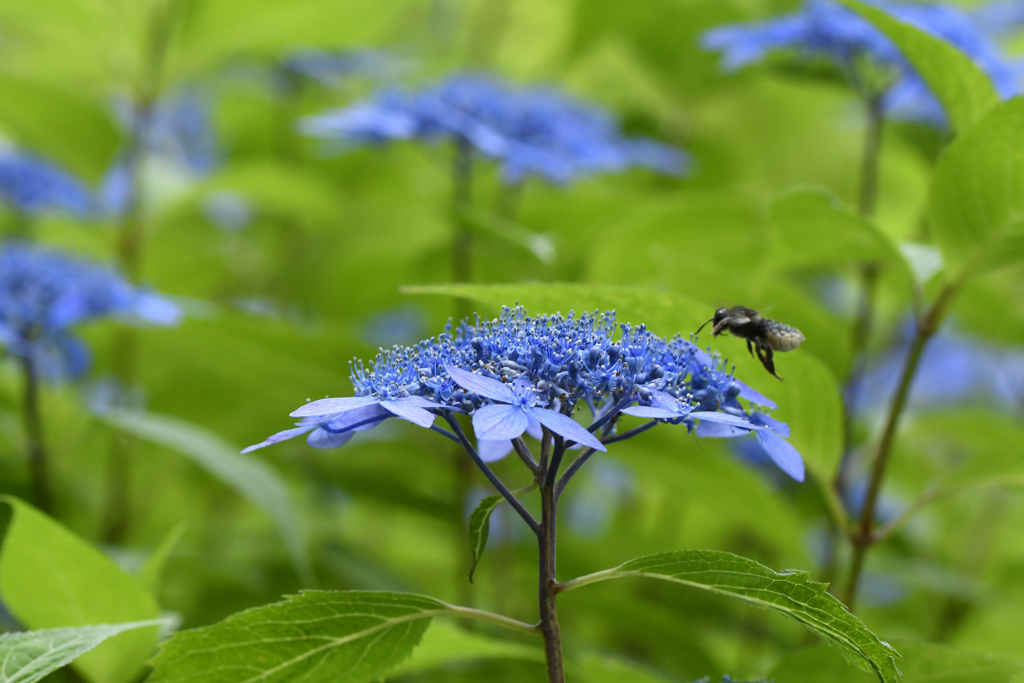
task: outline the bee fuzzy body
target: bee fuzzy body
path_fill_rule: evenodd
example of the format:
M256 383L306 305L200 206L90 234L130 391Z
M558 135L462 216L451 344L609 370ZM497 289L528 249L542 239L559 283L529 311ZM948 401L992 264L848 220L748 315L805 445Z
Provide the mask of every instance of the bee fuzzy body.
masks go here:
M709 322L713 323L712 335L717 336L726 332L746 340L747 348L753 357L754 353L769 373L781 380L775 370L773 356L773 351L786 352L798 348L805 340L803 334L795 327L761 316L756 310L741 306L735 306L731 308L721 308L716 311L714 317L703 324L698 332Z

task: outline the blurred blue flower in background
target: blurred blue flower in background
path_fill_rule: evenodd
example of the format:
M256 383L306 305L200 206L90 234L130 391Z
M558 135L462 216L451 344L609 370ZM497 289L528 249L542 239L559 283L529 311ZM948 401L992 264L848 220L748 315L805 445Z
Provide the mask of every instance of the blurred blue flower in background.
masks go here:
M7 352L33 360L42 374L50 378L79 375L87 369L89 357L86 347L74 334L74 328L84 322L107 317L113 317L162 325L173 325L179 322L180 313L177 307L162 296L137 288L116 273L97 264L52 250L9 241L0 247L0 345Z
M1024 350L1012 347L1001 347L946 330L935 336L925 348L910 389L908 404L909 409L938 408L963 405L972 402L1001 410L1019 411L1024 404ZM909 323L897 348L884 354L873 361L861 381L851 388L849 398L862 414L885 409L889 404L896 390L898 378L908 353L913 330Z
M48 211L65 211L78 216L85 216L94 208L94 201L89 189L84 183L69 173L33 155L11 149L0 149L0 201L27 215L35 215Z
M687 170L688 158L682 150L645 138L628 138L621 133L613 117L598 108L571 99L551 88L516 88L489 75L459 74L413 93L388 87L369 100L307 119L303 128L307 134L337 140L349 145L379 144L396 140L417 139L427 141L454 140L500 162L503 182L514 185L533 175L561 185L590 174L618 172L637 166L676 176Z
M1020 0L997 0L971 9L972 18L981 30L993 35L1001 35L1016 32L1024 25L1024 3Z
M829 57L863 97L881 96L884 111L891 117L919 121L938 126L945 125L945 113L924 82L894 44L868 21L833 0L808 0L800 12L762 22L727 25L710 30L703 35L702 44L707 49L722 52L725 69L734 70L761 60L775 50L796 50L807 55ZM1005 54L989 32L983 29L977 19L961 9L942 4L910 4L874 0L869 3L888 12L898 19L949 42L970 57L991 79L998 93L1005 99L1021 92L1021 65ZM882 93L874 91L876 85L864 83L863 62L886 71L888 77Z
M102 204L111 215L123 215L129 206L137 179L133 177L142 160L153 161L155 170L165 176L192 179L207 175L216 169L222 158L209 101L201 92L188 90L166 97L146 109L132 106L126 101L118 102L115 107L123 128L140 137L139 149L125 149L107 174L101 189Z

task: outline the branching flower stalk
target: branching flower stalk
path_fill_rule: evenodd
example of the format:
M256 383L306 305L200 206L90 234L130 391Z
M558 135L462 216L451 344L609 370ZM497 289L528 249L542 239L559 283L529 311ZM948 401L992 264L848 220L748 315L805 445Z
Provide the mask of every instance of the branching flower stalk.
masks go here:
M860 578L869 549L882 537L875 531L875 512L893 446L910 390L923 352L929 341L935 334L958 288L957 284L946 284L929 310L916 321L914 334L885 423L872 465L866 496L859 520L848 533L853 549L843 600L852 612L855 606Z
M350 369L356 396L315 400L292 412L297 424L243 451L247 452L304 434L313 448L336 448L393 416L432 430L457 443L538 539L538 631L544 638L549 682L565 681L556 602L560 586L557 577L557 516L559 499L573 477L595 453L606 451L608 445L638 435L660 424L681 424L700 435L721 437L754 434L773 460L792 478L803 481L803 459L785 439L789 427L761 412L773 403L742 383L689 340L677 337L665 342L642 326L616 325L612 313L529 318L521 308L505 309L497 320L463 323L417 345L381 351L369 368L354 360ZM531 473L541 501L539 521L488 465L514 450ZM622 415L648 419L638 427L616 432ZM471 415L475 445L460 424L460 415ZM528 447L524 433L540 441L539 458ZM586 429L575 418L588 408L592 416ZM576 446L583 449L562 472L562 465ZM448 428L433 424L440 415Z
M164 66L174 26L174 16L182 2L173 0L164 5L150 18L146 40L143 66L132 97L130 127L127 144L121 161L127 182L127 187L118 227L117 257L120 269L133 285L140 284L145 233L145 199L143 191L147 148L156 107L160 97ZM133 453L136 447L133 438L123 433L114 433L111 438L104 512L102 524L102 536L107 543L119 542L126 531L130 513L129 489ZM112 370L121 387L130 388L136 381L138 358L138 333L129 326L116 330L112 343Z

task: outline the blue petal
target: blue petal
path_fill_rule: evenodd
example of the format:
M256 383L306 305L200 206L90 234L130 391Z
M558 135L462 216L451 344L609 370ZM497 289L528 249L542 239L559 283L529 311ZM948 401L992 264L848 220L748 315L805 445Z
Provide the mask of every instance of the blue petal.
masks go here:
M757 424L766 426L784 438L790 437L790 430L788 424L780 421L766 414L755 412L751 414L751 421Z
M726 413L709 411L696 411L689 414L689 417L706 421L719 423L750 430L764 429L743 418Z
M425 428L429 428L433 423L436 416L424 409L411 405L403 400L399 399L394 401L381 401L380 406L397 417L413 423Z
M359 397L326 398L310 402L289 414L293 417L324 416L356 409L365 406L380 403L379 399L369 396Z
M528 425L528 419L526 413L519 407L501 404L485 406L477 410L473 415L473 423L475 434L479 440L511 440L521 435L526 429Z
M619 412L639 417L656 418L670 419L683 416L681 412L669 410L653 406L634 406L630 407L624 408Z
M749 386L738 380L734 380L736 384L740 387L739 397L756 404L764 406L770 409L775 409L778 407L776 403L761 394Z
M798 451L784 439L770 430L757 430L756 434L759 441L776 465L792 478L800 483L804 480L805 472L803 461Z
M269 437L264 441L246 448L241 451L242 454L248 453L252 451L290 439L310 431L316 426L314 425L306 425L282 431L275 434Z
M657 390L651 389L650 392L653 398L652 407L660 408L664 410L672 412L674 417L679 417L683 415L683 411L681 402L670 394Z
M327 449L339 447L351 439L354 435L356 431L347 431L339 433L329 431L320 427L310 433L307 439L308 445L314 448L321 449Z
M706 421L702 421L697 424L696 431L697 436L703 438L732 438L746 435L750 433L750 429L742 429L729 425L716 422Z
M543 427L532 414L528 413L528 426L526 432L528 435L539 441L543 438Z
M412 395L394 400L410 405L426 409L450 409L450 407L436 402L419 395Z
M479 440L477 446L477 450L480 457L484 462L489 463L500 460L507 456L513 449L511 440Z
M607 451L606 447L591 433L570 418L555 411L543 408L531 408L529 412L531 416L536 418L539 422L553 432L567 439L601 451Z
M326 430L335 433L369 430L377 426L385 419L393 415L379 405L371 405L342 413L338 416L330 418L328 422L323 425ZM304 423L307 419L313 424L319 424L323 421L313 416L312 418L304 418Z
M512 390L500 381L478 375L453 366L445 366L446 370L453 380L465 389L480 396L504 403L512 403L516 400Z

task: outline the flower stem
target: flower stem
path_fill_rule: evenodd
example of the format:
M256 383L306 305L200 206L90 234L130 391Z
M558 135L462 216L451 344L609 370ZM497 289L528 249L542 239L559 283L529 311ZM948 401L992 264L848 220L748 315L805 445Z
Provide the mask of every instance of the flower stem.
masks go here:
M875 511L898 427L921 356L929 340L934 336L945 312L957 289L956 285L946 285L928 312L916 322L914 337L900 376L897 391L891 403L885 425L873 463L865 501L860 519L849 535L853 550L844 596L844 601L850 610L854 609L860 576L869 550L879 539L874 532Z
M24 398L23 409L27 442L27 454L34 502L37 508L46 513L52 512L52 506L48 473L47 455L43 439L43 432L39 402L39 385L37 369L33 360L27 356L22 356L21 361L24 379Z
M558 584L556 578L556 553L557 497L554 484L547 482L541 488L541 498L542 514L538 536L539 550L539 571L538 594L541 630L544 638L549 683L564 683L565 678L562 657L560 630L557 617L556 602ZM562 448L557 448L552 462L560 461Z
M463 447L477 466L503 497L524 520L536 534L540 532L540 525L511 492L480 457L475 448L469 442L454 416L446 413L445 417Z
M147 99L140 98L134 105L132 130L123 162L129 183L126 204L123 208L118 237L118 258L120 267L125 276L135 285L140 281L144 230L142 185L146 140L153 111L153 103ZM111 436L102 537L106 543L118 543L125 534L130 514L129 486L132 457L136 442L127 434L117 433ZM121 388L126 390L134 384L137 373L138 337L136 328L123 326L116 330L113 342L113 371Z
M852 425L855 407L850 389L856 386L865 369L864 355L873 325L875 314L875 303L879 273L879 264L873 262L862 264L860 271L860 299L851 337L850 360L846 375L847 392L843 418L843 445L842 458L836 476L839 481L846 466L846 461L852 448ZM877 191L884 120L880 97L873 94L866 99L866 111L867 123L861 160L858 205L858 213L865 218L870 218L874 213L877 201Z
M472 199L472 149L469 142L460 138L455 142L455 151L453 183L453 200L452 215L453 227L451 251L453 282L462 283L471 281L472 233L466 214Z

